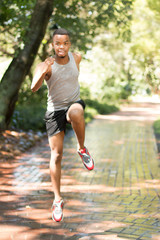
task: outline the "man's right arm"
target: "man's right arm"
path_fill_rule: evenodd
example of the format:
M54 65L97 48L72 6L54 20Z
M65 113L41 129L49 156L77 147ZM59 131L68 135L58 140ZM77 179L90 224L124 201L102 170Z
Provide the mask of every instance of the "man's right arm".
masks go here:
M31 86L31 90L34 92L38 90L41 86L45 78L47 81L51 75L51 66L54 62L54 58L49 58L47 59L43 62L42 62L39 64L38 65L35 71L35 72L32 82Z

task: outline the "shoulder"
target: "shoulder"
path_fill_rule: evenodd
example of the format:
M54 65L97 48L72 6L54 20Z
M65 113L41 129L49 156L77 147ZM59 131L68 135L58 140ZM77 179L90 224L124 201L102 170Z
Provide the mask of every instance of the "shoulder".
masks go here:
M44 79L47 80L50 78L51 74L51 65L48 65L46 61L47 59L43 62L40 62L37 66L36 70L39 72L43 72L41 73L45 74Z
M81 61L82 57L80 53L72 53L72 54L74 58L76 63L79 64Z

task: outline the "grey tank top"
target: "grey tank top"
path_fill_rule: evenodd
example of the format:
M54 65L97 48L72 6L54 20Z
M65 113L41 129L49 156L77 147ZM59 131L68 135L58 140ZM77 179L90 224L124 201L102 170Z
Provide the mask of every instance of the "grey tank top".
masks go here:
M78 81L79 72L73 56L71 52L68 53L69 58L69 62L65 65L61 65L55 62L52 66L52 73L50 79L46 81L48 89L47 111L55 111L65 109L69 107L73 102L80 100L80 87Z

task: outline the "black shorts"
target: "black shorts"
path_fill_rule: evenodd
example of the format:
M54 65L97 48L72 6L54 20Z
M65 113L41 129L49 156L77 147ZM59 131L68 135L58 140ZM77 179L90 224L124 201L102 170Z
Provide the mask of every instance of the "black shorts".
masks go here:
M53 136L62 131L65 131L66 129L66 124L68 123L66 117L69 107L73 104L71 104L67 109L55 111L54 112L48 111L45 113L45 117L44 120L46 124L46 128L48 136L49 137ZM82 105L83 109L85 109L85 104L83 100L79 100L74 103L80 103L78 104Z

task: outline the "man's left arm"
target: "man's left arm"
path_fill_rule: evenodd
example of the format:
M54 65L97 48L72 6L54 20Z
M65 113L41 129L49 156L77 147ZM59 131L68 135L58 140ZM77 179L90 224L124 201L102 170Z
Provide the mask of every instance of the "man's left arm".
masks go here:
M79 65L81 61L82 57L81 54L77 53L73 53L73 56L75 60L78 70L79 70Z

